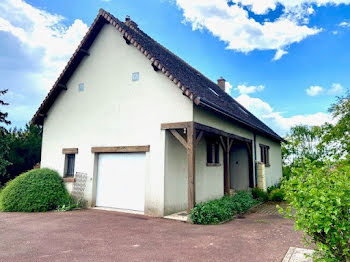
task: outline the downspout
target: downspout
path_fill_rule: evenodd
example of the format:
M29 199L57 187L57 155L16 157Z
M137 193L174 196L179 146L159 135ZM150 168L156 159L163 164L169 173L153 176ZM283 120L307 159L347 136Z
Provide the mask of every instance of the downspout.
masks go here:
M254 160L255 176L255 186L257 186L257 178L258 180L257 173L257 161L256 146L256 133L254 133L254 138L253 142L254 146Z

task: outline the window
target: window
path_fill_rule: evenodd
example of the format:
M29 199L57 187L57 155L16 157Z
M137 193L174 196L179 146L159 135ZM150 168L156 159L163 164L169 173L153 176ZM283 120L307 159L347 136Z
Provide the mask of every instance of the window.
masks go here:
M269 167L270 166L269 157L269 146L268 146L261 144L260 145L260 152L261 162L265 164L265 166Z
M75 154L66 154L66 169L65 176L68 177L72 177L74 176L75 160Z
M139 72L133 72L132 75L132 81L138 81L139 79Z
M210 166L215 166L220 165L219 154L219 144L217 141L209 140L207 142L207 165Z

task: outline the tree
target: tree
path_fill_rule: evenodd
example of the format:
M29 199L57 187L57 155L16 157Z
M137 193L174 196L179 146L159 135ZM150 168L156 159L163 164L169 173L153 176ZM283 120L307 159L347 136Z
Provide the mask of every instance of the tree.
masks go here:
M349 164L350 160L350 92L348 91L346 95L342 97L338 97L337 102L330 107L329 111L332 115L337 121L336 124L327 124L323 126L326 131L322 141L323 145L327 145L332 146L334 157L337 159L345 159Z
M6 112L2 112L0 107L0 177L2 177L6 172L6 168L10 163L6 158L7 155L9 151L8 141L7 136L6 138L7 132L6 125L12 124L11 123L8 119L7 121L8 113ZM9 104L0 99L0 106L6 106ZM8 90L0 90L0 96L6 94ZM1 187L1 183L0 181L0 185Z
M1 109L0 111L0 129L1 133L3 133L7 131L5 127L5 126L1 125L3 124L8 125L12 123L8 120L7 121L8 113L6 112L1 112ZM9 104L0 99L0 106L5 106L9 105ZM7 89L5 90L0 90L0 96L6 94L8 90Z
M346 96L337 98L337 102L331 106L329 110L336 124L326 123L321 126L313 126L313 127L301 125L293 127L285 139L289 142L282 144L282 153L284 169L288 174L291 167L297 167L303 164L304 160L309 160L320 166L326 161L330 161L334 162L342 160L350 164L350 93L348 92Z
M329 152L328 147L321 143L325 134L325 127L314 126L298 125L299 126L292 127L289 133L285 139L289 142L282 144L283 171L284 176L290 177L291 167L297 167L302 166L305 161L307 160L311 161L320 166L322 165L324 161L328 159Z
M41 150L42 132L42 128L35 125L29 125L27 124L24 129L17 130L16 128L10 131L7 136L8 138L9 151L7 159L12 164L6 167L7 172L6 176L0 177L0 183L5 183L9 180L13 179L19 175L33 168L34 165L40 161Z

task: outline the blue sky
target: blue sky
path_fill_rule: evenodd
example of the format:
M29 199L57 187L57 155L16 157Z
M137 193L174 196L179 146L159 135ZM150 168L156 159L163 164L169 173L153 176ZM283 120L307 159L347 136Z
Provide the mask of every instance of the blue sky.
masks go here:
M280 134L284 135L292 125L299 124L318 125L331 120L327 110L337 96L344 94L350 86L350 52L349 48L350 36L350 0L231 0L151 0L147 1L99 0L92 1L80 0L71 1L27 0L5 0L0 3L0 89L10 89L5 98L11 105L6 108L13 126L22 127L28 122L44 98L101 7L123 20L127 14L147 33L214 81L222 75L227 81L227 92Z

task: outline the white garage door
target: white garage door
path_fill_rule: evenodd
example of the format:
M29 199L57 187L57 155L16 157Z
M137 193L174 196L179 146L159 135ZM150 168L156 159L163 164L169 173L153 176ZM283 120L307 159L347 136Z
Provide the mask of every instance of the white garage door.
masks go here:
M145 153L110 153L108 154L99 154L98 169L97 183L96 206L135 210L140 211L144 211L145 187L145 177L146 173L145 158Z

